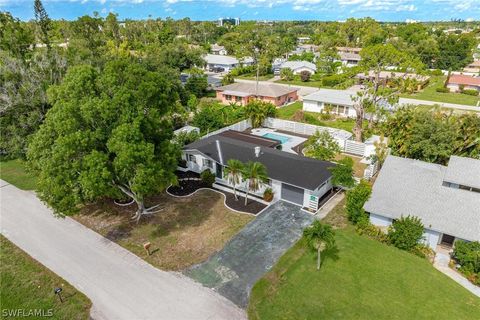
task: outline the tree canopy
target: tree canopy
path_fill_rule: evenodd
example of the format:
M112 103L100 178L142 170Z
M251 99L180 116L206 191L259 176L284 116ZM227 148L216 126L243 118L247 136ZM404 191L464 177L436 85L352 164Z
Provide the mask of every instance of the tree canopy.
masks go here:
M79 205L105 197L120 198L129 197L139 205L135 218L139 219L143 215L151 212L145 206L145 197L164 189L175 182L175 171L179 154L174 144L170 141L172 137L172 125L169 116L176 101L179 97L179 83L172 82L161 72L149 71L143 64L130 60L113 60L106 64L101 73L91 66L77 66L70 69L60 85L52 87L49 91L49 99L53 106L47 113L45 121L33 137L28 150L29 166L38 173L38 195L59 214L71 214L77 211Z

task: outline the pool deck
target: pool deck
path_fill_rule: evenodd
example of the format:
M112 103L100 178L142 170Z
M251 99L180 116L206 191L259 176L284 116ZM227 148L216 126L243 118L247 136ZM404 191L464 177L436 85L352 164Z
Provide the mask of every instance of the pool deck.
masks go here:
M298 154L297 148L295 148L304 143L307 139L303 137L301 137L297 135L289 134L284 132L281 132L278 130L267 128L258 128L254 129L251 129L251 134L259 136L263 136L266 134L274 134L284 136L289 138L288 142L282 143L282 150L286 152Z

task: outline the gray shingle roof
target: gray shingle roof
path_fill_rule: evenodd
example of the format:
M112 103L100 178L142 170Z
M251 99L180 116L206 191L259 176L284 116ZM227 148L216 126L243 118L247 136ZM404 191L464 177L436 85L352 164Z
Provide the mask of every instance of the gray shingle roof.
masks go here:
M224 164L230 159L236 159L243 162L252 161L257 161L262 163L266 166L268 175L270 178L309 190L314 190L331 177L331 171L327 168L336 166L333 163L309 158L271 148L261 147L261 154L256 158L254 148L258 145L234 139L220 135L214 135L197 141L196 141L184 147L184 150L197 150L216 161L220 163L220 158L216 144L217 139L220 144L221 154Z
M258 95L260 96L273 97L277 97L285 95L299 90L296 88L292 88L285 86L278 85L272 84L266 84L258 83ZM217 91L235 92L240 93L244 93L250 95L255 95L256 91L256 84L248 82L237 82L232 84L216 88Z
M355 101L351 98L357 96L355 91L344 90L326 89L321 89L303 97L303 101L314 101L327 103L331 104L349 106L353 106Z
M420 217L426 228L472 241L480 241L480 193L443 186L443 180L447 167L421 161L393 156L388 156L373 187L371 198L364 204L364 209L368 212L395 219L409 215Z
M318 70L317 69L316 65L308 61L285 61L281 66L282 70L284 68L289 68L294 71L297 69L302 68L308 68L314 71Z
M445 173L444 180L449 182L466 186L480 189L480 160L476 160L471 158L452 156L449 161L448 166Z

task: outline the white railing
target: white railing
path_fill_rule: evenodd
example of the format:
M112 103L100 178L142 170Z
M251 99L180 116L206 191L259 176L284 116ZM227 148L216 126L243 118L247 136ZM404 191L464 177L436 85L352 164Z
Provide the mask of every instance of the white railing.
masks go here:
M247 129L251 127L250 120L248 119L246 119L231 125L206 134L206 135L201 138L205 138L230 130L240 131L244 131Z
M368 166L364 171L364 177L365 179L369 180L377 173L379 169L379 164L377 160L376 162L369 165Z
M345 145L344 152L355 155L362 156L362 157L365 155L366 147L365 143L361 142L357 142L352 140L347 140L346 142L345 140Z

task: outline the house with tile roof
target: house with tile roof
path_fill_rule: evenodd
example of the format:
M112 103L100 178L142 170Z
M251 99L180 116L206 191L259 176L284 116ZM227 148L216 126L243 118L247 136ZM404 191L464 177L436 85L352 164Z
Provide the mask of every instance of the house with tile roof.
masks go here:
M466 89L471 90L475 90L480 92L480 77L477 77L459 74L460 75L454 74L456 75L450 75L447 82L447 88L449 88L451 92L459 92Z
M286 86L274 84L267 84L261 83L257 84L252 82L237 82L229 85L216 87L216 97L224 104L236 103L242 105L246 105L250 100L257 99L271 103L278 107L295 101L298 99L298 89Z

